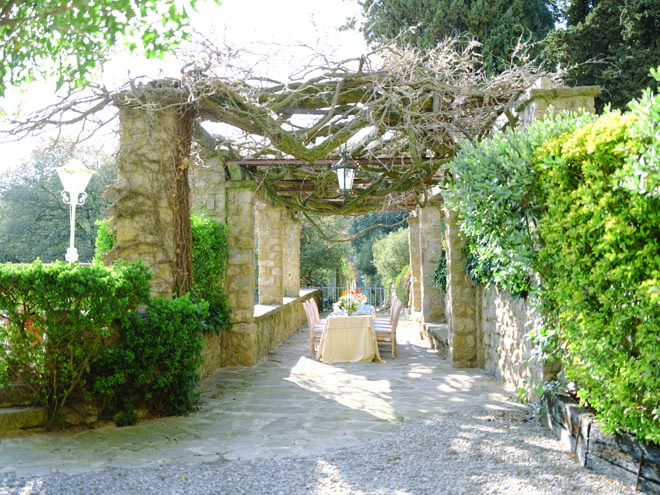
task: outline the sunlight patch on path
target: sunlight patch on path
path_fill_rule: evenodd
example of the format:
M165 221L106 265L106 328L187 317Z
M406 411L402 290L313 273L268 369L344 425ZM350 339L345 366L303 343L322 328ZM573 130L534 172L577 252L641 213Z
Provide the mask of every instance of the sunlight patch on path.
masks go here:
M391 422L398 422L402 420L396 414L391 404L392 390L389 380L369 380L363 376L351 373L316 361L302 356L293 368L287 380L307 390L318 394L327 399L332 400L346 407L365 412L375 417Z

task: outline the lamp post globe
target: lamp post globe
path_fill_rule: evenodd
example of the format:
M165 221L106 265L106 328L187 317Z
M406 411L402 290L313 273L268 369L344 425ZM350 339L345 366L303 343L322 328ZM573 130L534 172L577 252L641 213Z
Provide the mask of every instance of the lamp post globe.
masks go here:
M70 240L65 259L68 262L77 262L78 258L78 253L75 247L75 224L76 206L80 206L84 204L87 196L85 190L91 178L96 172L88 169L80 160L72 159L65 165L56 169L63 187L61 194L64 203L69 205L70 217Z

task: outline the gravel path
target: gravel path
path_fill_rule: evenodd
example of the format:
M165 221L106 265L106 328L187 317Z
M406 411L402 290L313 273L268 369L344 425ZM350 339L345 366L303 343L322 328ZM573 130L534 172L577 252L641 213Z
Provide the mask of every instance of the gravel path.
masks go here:
M128 469L109 469L75 475L57 473L44 477L21 479L5 475L0 480L0 495L66 494L133 495L139 494L170 495L220 494L229 495L388 494L404 495L441 494L589 494L600 495L637 493L630 487L581 467L542 424L527 418L523 412L489 412L483 408L454 412L427 420L406 422L396 435L370 441L361 446L335 450L317 455L279 459L222 461L210 463L162 465L154 468Z

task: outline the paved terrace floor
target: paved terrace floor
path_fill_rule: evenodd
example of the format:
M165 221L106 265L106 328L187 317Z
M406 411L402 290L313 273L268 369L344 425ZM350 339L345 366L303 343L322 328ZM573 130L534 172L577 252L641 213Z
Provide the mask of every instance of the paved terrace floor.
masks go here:
M409 324L402 321L398 331L399 355L393 360L389 350L381 349L382 363L347 363L323 364L308 356L308 333L305 326L254 367L224 367L202 383L202 396L199 410L187 416L144 421L132 427L119 428L111 424L87 431L54 433L25 432L0 439L0 474L12 472L21 477L60 472L72 474L114 467L139 467L170 463L283 457L314 454L330 449L360 444L373 437L394 434L406 420L453 411L485 408L494 411L521 409L513 399L515 393L481 370L456 370L438 356Z

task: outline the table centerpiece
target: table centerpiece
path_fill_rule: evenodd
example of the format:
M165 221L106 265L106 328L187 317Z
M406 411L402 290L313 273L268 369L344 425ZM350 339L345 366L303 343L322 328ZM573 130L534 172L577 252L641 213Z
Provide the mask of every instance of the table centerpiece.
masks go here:
M346 311L349 316L353 314L357 310L360 305L365 303L367 300L366 296L363 295L359 289L349 289L351 290L344 291L339 299L339 308Z

